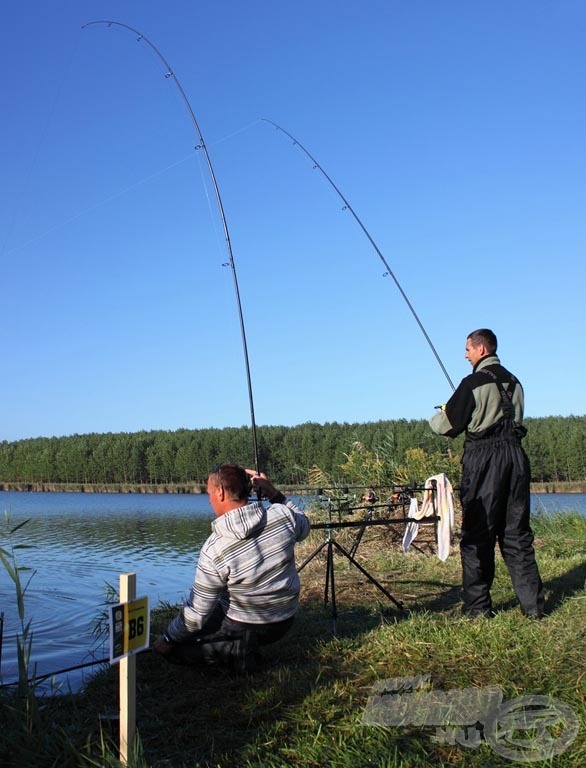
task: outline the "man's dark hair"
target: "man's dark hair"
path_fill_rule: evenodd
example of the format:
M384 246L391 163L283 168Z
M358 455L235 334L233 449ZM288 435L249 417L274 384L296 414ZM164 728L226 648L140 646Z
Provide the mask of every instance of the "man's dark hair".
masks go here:
M488 349L489 353L494 354L497 350L497 338L493 331L489 329L477 329L469 334L467 338L471 340L472 344L476 347L482 344Z
M249 476L241 466L234 464L221 464L214 468L210 474L210 478L214 485L221 485L230 499L236 501L245 501L249 498L251 490L251 481Z

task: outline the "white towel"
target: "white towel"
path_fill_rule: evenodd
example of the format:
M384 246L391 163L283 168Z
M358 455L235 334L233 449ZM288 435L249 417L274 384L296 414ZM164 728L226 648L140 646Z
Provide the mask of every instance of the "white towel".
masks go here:
M412 497L408 515L409 522L407 523L402 543L402 548L405 553L418 534L419 526L415 521L437 513L439 519L437 529L437 557L444 562L450 554L451 534L454 524L453 490L450 481L443 472L427 479L425 483L425 489L422 504L419 508L416 499ZM436 503L434 510L433 498L434 494L432 481L435 481L436 489Z
M402 550L406 552L414 539L415 539L419 531L419 524L415 520L420 518L417 500L415 497L412 497L410 503L408 515L409 521L406 526L402 543Z

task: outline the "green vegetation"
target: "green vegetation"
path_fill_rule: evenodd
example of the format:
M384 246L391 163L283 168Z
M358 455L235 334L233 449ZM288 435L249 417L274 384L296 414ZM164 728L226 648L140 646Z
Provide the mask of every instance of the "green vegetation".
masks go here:
M203 487L210 468L219 462L232 461L253 467L251 431L246 427L238 428L142 432L131 434L94 434L0 442L0 483L35 484L96 484L120 491L132 485L183 484L187 490ZM348 451L357 444L384 463L386 475L393 474L393 467L404 465L407 483L416 477L408 475L422 464L415 454L407 455L407 451L420 451L434 458L433 473L440 471L438 463L451 467L449 476L453 483L458 482L454 472L462 447L462 438L451 441L433 434L425 420L394 420L362 424L330 423L325 424L307 423L293 427L265 426L258 429L260 467L277 483L283 485L302 485L307 482L307 467L317 466L331 477L341 477L341 466L348 463ZM528 433L524 443L532 464L533 481L543 483L565 481L586 483L586 416L526 419ZM409 460L417 466L410 470Z
M546 619L540 622L524 619L518 609L505 567L499 558L493 595L498 615L493 619L468 620L460 615L460 564L456 549L444 564L437 559L424 530L417 541L422 551L401 552L396 543L397 531L383 527L368 527L357 552L358 561L408 609L402 613L341 556L334 557L338 617L336 638L332 634L331 604L324 604L325 555L314 558L302 572L302 601L299 616L289 636L264 652L264 664L256 674L240 678L224 672L173 667L148 652L137 657L138 724L140 743L134 768L316 768L320 766L399 768L421 768L444 764L480 768L512 765L484 741L474 748L457 743L431 726L377 727L363 724L362 718L373 685L392 678L427 675L433 692L499 686L506 702L522 695L550 696L569 707L584 725L586 718L584 675L586 608L585 584L586 516L564 513L535 519L537 556L547 592ZM89 766L117 766L116 746L103 716L115 714L117 705L117 667L103 671L78 695L42 699L32 728L26 727L13 697L0 698L0 764L7 768ZM534 765L576 768L586 764L586 740L583 728L564 753ZM324 532L316 529L298 551L299 563L324 540ZM163 606L153 614L153 633L160 631L177 609ZM356 532L344 528L336 538L348 548Z
M19 678L18 683L17 695L19 699L26 701L26 717L29 718L34 707L34 687L29 683L30 665L30 659L33 636L31 626L31 621L26 619L25 602L25 595L35 572L30 572L24 583L21 575L31 570L27 567L18 563L15 551L26 549L26 544L15 540L15 534L30 521L26 520L14 526L11 525L10 514L6 511L1 539L4 546L0 547L0 563L13 585L18 614L19 628L16 639Z

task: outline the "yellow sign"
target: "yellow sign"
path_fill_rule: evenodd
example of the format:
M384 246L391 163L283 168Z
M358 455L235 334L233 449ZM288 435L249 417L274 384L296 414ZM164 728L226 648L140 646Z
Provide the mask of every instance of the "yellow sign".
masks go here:
M150 623L149 600L147 596L129 602L110 606L110 663L114 663L122 658L137 653L149 646Z

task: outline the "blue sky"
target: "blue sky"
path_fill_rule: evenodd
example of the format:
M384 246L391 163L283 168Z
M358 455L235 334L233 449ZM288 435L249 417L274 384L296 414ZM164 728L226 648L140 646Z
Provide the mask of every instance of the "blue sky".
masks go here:
M339 187L385 256L455 383L471 369L463 357L466 333L488 325L498 334L500 359L524 382L527 416L584 414L584 299L586 232L586 4L579 0L443 0L187 1L149 2L145 0L33 2L12 0L3 7L0 47L3 119L0 123L0 243L2 286L0 440L94 432L237 426L250 424L244 361L231 270L210 179L188 111L153 51L125 28L83 24L107 18L140 30L169 61L191 104L208 147L225 210L242 297L257 425L425 418L452 392L419 327L369 242L330 185L302 152L261 118L272 120L300 140Z

